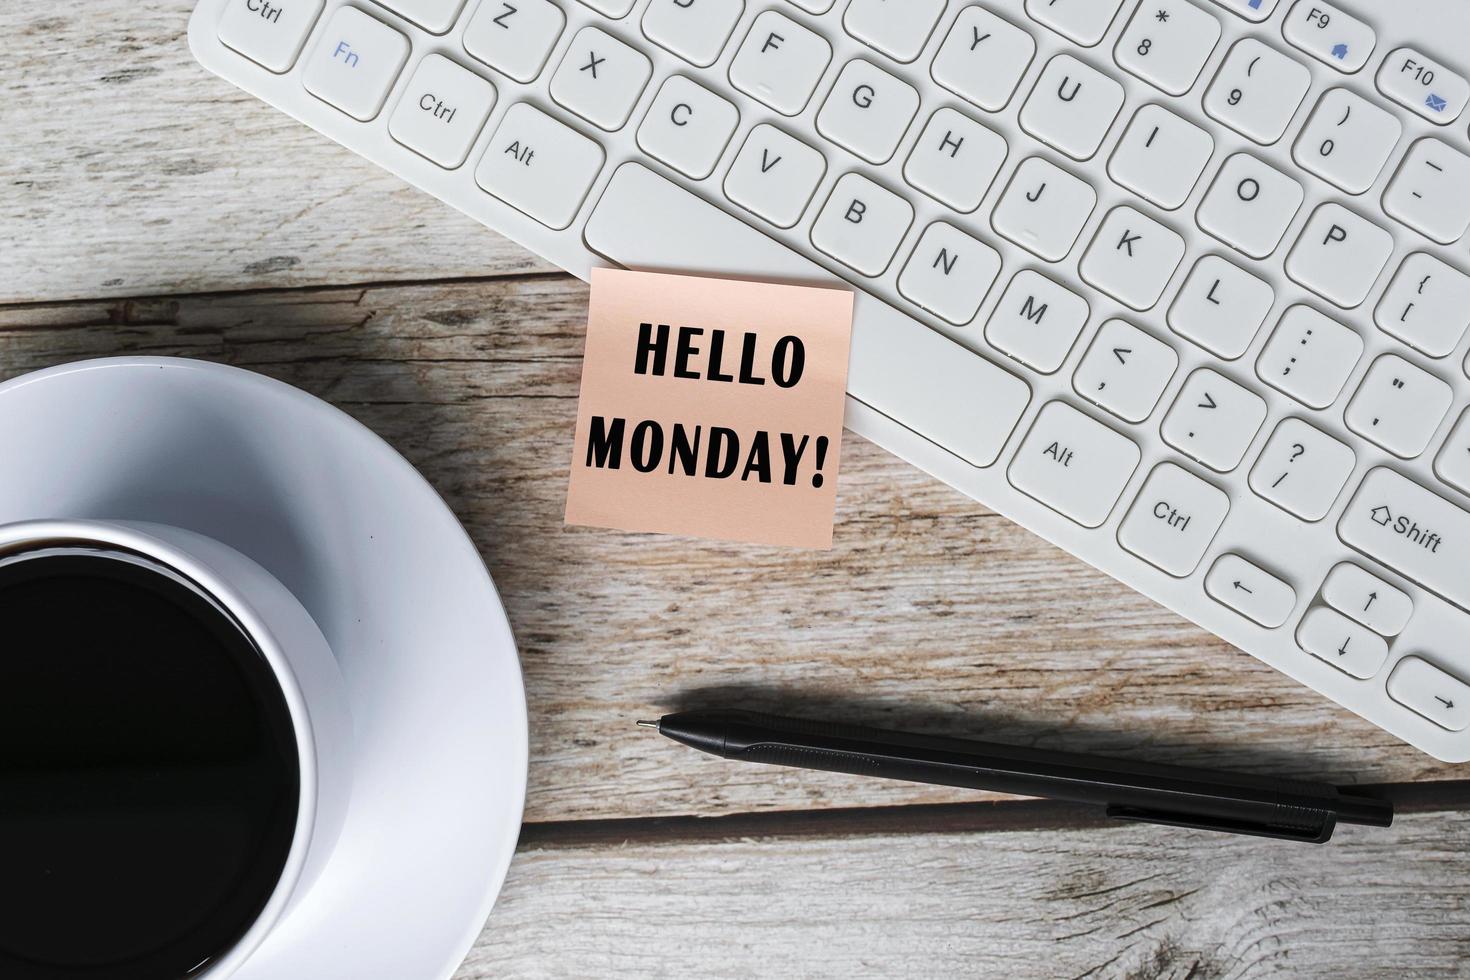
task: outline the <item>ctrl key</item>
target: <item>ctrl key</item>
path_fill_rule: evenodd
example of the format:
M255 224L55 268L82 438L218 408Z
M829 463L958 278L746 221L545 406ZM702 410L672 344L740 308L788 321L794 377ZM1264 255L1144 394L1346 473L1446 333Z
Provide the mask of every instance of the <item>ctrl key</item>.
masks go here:
M272 72L284 73L294 65L309 34L324 6L324 0L230 0L216 30L221 42Z
M1470 726L1470 686L1421 658L1409 656L1402 659L1395 667L1387 683L1388 694L1394 700L1449 731L1461 731Z
M569 227L604 163L605 153L598 143L529 104L520 102L510 107L495 132L475 174L482 189L547 226L559 230Z

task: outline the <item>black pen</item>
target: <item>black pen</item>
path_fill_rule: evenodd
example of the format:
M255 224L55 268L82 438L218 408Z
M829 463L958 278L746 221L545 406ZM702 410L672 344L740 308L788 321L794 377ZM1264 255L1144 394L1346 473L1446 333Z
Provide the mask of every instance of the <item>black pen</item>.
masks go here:
M1329 840L1338 822L1384 827L1392 825L1393 804L1324 784L1086 755L787 718L736 710L688 711L638 723L689 746L728 759L986 790L1105 806L1110 818L1317 843Z

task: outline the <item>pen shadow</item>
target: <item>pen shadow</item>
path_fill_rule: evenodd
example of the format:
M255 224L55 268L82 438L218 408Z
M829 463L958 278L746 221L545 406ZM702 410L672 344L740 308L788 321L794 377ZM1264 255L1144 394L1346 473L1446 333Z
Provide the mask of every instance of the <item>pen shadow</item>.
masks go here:
M1156 728L1127 730L1103 728L1087 724L1049 725L1011 713L990 710L983 714L958 711L951 706L897 703L888 699L835 696L827 692L788 687L777 689L756 685L728 684L692 688L672 695L670 711L731 708L944 737L966 738L1005 744L1127 759L1131 761L1193 766L1346 784L1373 782L1371 773L1364 773L1361 761L1314 746L1312 751L1288 751L1277 747L1218 743L1190 735L1161 733Z

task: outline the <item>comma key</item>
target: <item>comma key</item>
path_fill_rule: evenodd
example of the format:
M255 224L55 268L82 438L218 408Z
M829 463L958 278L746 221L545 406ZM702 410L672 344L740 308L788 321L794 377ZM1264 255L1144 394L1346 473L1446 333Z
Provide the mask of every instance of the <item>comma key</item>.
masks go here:
M1470 610L1470 575L1465 574L1470 557L1470 513L1389 469L1379 467L1368 473L1338 524L1338 535L1346 544L1461 607Z

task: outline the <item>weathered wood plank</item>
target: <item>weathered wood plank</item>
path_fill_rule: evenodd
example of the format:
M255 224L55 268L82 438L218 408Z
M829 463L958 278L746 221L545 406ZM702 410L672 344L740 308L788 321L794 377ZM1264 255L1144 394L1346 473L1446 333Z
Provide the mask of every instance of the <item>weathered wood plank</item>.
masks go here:
M82 5L25 0L0 6L0 33L8 42L0 67L5 152L0 153L0 303L283 285L430 279L546 270L546 266L518 247L209 73L192 58L184 35L192 0L94 0Z
M1204 978L1464 976L1470 959L1470 816L1462 812L1404 816L1391 829L1343 828L1333 842L1322 847L1123 825L1089 830L788 840L779 838L578 848L534 847L516 855L505 890L458 978L615 976L788 977Z
M0 309L0 361L5 377L64 360L123 352L207 357L263 371L332 400L376 430L419 465L469 527L502 590L522 650L532 711L532 760L527 817L534 821L972 799L952 790L720 763L632 727L632 720L685 704L720 701L905 727L1348 781L1388 782L1459 775L968 500L855 436L844 445L835 548L827 554L563 527L562 520L585 312L585 288L573 279L551 276L468 284L313 290Z

